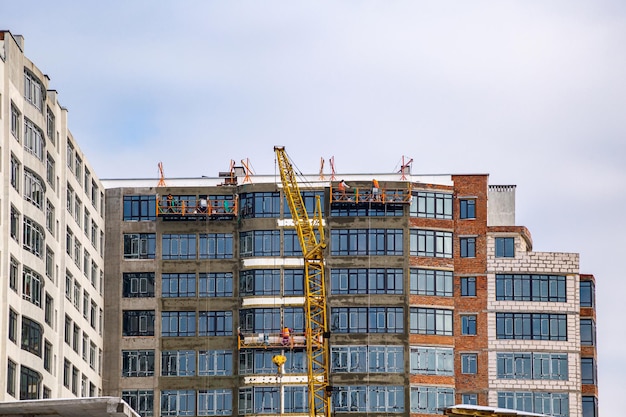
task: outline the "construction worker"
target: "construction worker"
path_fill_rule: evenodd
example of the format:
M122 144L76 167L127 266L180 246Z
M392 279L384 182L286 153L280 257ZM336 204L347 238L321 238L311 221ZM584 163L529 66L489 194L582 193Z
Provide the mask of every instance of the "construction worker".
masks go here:
M379 201L380 199L380 192L379 183L376 179L372 179L372 199L375 201Z
M351 187L347 185L343 179L342 179L338 185L338 188L341 194L341 197L344 201L346 198L346 189L348 189Z
M291 344L291 335L289 327L284 326L281 332L282 342L283 347Z

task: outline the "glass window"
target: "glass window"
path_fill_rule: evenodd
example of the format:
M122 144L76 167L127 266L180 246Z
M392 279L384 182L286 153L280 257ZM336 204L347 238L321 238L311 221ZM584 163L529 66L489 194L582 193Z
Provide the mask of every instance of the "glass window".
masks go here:
M34 354L41 357L42 353L42 341L43 329L41 325L33 320L24 316L22 317L21 336L21 348Z
M185 274L162 274L162 298L175 298L196 297L196 277L194 273L189 273Z
M11 238L17 242L19 242L20 232L19 234L20 228L20 214L15 207L11 204L10 219L10 234Z
M156 195L128 195L124 196L123 207L123 221L151 221L156 220Z
M284 389L284 411L287 413L308 413L308 386L286 386Z
M260 193L241 193L239 197L240 199L241 218L279 218L281 206L280 199L280 194L277 192L262 192Z
M154 297L155 276L154 272L137 272L133 273L123 273L123 297L131 298L138 297ZM92 271L92 282L94 273Z
M141 234L124 234L124 259L155 259L156 243L156 234L143 233Z
M401 307L336 307L331 309L331 331L339 333L404 333L403 313L404 309Z
M567 340L567 314L521 313L496 313L496 333L497 339L549 340Z
M9 309L9 317L8 336L9 340L15 343L17 340L17 331L18 319L18 315L13 309Z
M367 413L371 412L388 413L402 413L404 410L404 388L400 386L391 386L364 385L360 386L338 386L334 387L332 398L332 402L334 411L345 412L354 412Z
M461 354L461 369L463 374L477 374L477 354Z
M476 315L461 315L461 335L477 335L477 319Z
M191 259L196 259L196 234L162 234L162 259L167 260L180 259L178 260Z
M454 405L454 400L455 392L454 388L430 386L411 386L411 396L410 401L411 413L430 414L440 414L442 409Z
M410 255L413 256L435 257L446 258L452 258L452 233L448 232L431 230L423 230L419 229L410 231Z
M44 204L43 206L45 192L46 190L43 180L37 175L28 169L24 169L24 199L34 205L37 209L43 210Z
M410 215L414 217L445 219L452 219L452 194L446 193L425 192L421 191L414 194L411 202L410 211Z
M233 234L215 233L211 233L207 234L199 234L199 259L231 259L233 256Z
M582 345L592 346L595 345L596 334L595 323L593 319L581 319L580 322L581 346Z
M13 188L19 192L20 184L21 168L21 164L17 158L11 153L10 166L10 183Z
M579 286L580 284L580 307L595 307L595 286L593 281L585 281L581 280Z
M41 301L43 282L43 278L38 274L33 271L29 268L23 266L22 294L22 298L30 302L39 307L41 307Z
M35 124L30 120L24 117L24 149L33 155L41 161L43 161L44 154L45 148L45 142L42 130Z
M475 203L476 203L475 199L460 199L460 212L459 219L472 219L476 218L475 213Z
M16 375L16 364L12 360L8 359L7 374L7 393L10 395L15 397Z
M460 279L461 287L461 296L476 296L476 277L463 277Z
M51 188L53 191L55 188L55 183L56 179L55 174L55 162L52 156L48 153L47 152L46 163L46 180L48 184Z
M229 336L233 334L233 315L232 311L201 311L199 314L199 336Z
M453 335L453 327L452 310L444 309L420 308L410 307L410 332L416 334Z
M412 346L410 350L410 370L411 374L438 375L454 375L454 352L452 348L422 347L419 346L415 347Z
M146 377L154 375L155 365L155 354L154 350L122 350L122 377ZM94 347L92 356L95 356L95 345Z
M233 375L233 352L230 350L206 350L198 352L198 376L222 376Z
M597 417L598 413L597 406L597 401L596 397L592 396L588 396L582 395L582 417Z
M513 409L521 411L552 415L556 417L569 417L569 395L566 393L556 393L536 391L537 392L498 392L498 407L503 408Z
M154 336L154 328L155 312L152 310L123 310L123 336Z
M404 372L404 358L402 346L361 346L352 345L348 346L331 346L331 368L333 372L344 373L344 372L353 373L363 372L374 373L400 373Z
M16 140L20 141L20 134L21 114L15 105L11 101L11 113L10 128L12 134Z
M34 254L38 257L43 259L44 254L45 234L43 227L33 220L23 215L23 248Z
M473 405L477 405L478 395L473 393L469 394L462 394L461 397L461 403L464 404Z
M464 237L460 239L460 256L464 258L474 258L476 255L476 238L472 237Z
M496 274L496 300L526 301L563 302L566 302L566 276L542 275L518 274Z
M207 415L217 415L228 416L232 415L233 403L232 389L206 389L198 391L198 415L202 416ZM288 412L287 409L284 411Z
M122 390L122 399L133 409L143 417L148 417L153 416L154 412L154 394L152 390Z
M515 257L515 239L512 237L496 237L495 240L496 248L496 252L495 257Z
M31 72L25 68L24 71L24 96L25 100L34 106L38 110L42 112L43 107L43 103L45 99L46 92L40 80Z
M452 297L453 293L453 275L452 271L435 270L410 268L410 290L411 294L437 296L441 296Z
M403 273L402 269L396 268L373 268L369 269L363 268L356 268L352 269L331 269L331 294L403 294Z
M240 271L240 281L239 292L241 296L256 295L280 295L281 285L280 278L281 278L279 269L257 269L253 270L246 270Z
M300 295L304 295L304 269L284 269L283 272L283 295L287 296Z
M229 272L217 272L213 273L199 273L199 297L233 297L233 274Z
M590 358L581 358L581 382L584 384L596 384L596 369L595 362L594 358L588 357Z
M177 351L161 351L161 376L195 376L195 369L196 359L194 350L181 350Z
M40 399L42 376L36 371L21 364L20 369L20 400Z
M330 247L332 255L337 256L372 255L385 255L390 256L403 254L403 229L335 229L331 231L331 243Z
M161 390L161 400L160 404L161 412L161 416L192 416L196 414L196 407L195 403L196 397L196 390Z
M192 311L169 311L165 312L162 312L162 337L171 337L194 336L196 335L196 313Z

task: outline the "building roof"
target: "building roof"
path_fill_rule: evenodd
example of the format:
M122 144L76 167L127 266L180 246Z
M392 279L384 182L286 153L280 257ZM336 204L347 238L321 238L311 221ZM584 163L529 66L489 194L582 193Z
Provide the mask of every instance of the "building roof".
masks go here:
M445 408L445 415L451 417L471 417L469 416L478 417L549 417L547 415L521 411L501 408L485 406L462 404L460 404Z
M5 402L0 402L0 417L7 417L98 417L141 417L124 401L118 397L96 397L92 398L45 399L39 400L28 400Z

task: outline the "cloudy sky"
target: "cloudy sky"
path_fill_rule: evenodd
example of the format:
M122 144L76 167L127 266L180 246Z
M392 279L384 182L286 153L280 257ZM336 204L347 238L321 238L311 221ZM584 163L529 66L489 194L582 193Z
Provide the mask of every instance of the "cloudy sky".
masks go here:
M157 162L163 161L166 177L211 176L228 169L229 161L248 158L256 174L274 174L273 145L284 145L302 172L317 173L320 159L334 157L338 173L370 172L381 173L397 171L403 155L414 160L413 173L490 173L490 184L517 184L517 223L529 227L537 251L580 252L581 272L594 274L597 281L599 349L600 409L603 416L620 415L626 371L626 331L624 327L626 283L620 272L626 249L626 138L626 1L401 1L179 1L175 2L131 1L81 2L20 0L0 4L0 27L25 36L26 53L51 79L51 87L59 92L61 103L69 109L71 131L101 178L157 177Z

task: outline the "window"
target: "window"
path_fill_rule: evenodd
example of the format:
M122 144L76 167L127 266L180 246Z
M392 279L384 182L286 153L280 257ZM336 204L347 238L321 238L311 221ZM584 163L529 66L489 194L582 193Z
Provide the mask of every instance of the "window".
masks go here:
M278 414L279 410L279 396L278 387L274 386L270 387L260 386L244 388L239 388L239 414Z
M83 163L82 159L78 155L76 152L75 157L75 176L79 182L82 180L83 174L82 167L83 169Z
M232 311L201 311L199 314L199 320L198 324L199 328L199 336L229 336L233 334L233 316Z
M79 342L81 330L80 327L78 327L76 323L73 324L72 341L72 347L74 351L78 353L80 350Z
M196 336L196 316L195 312L185 311L169 311L165 312L162 312L162 337Z
M77 280L75 280L74 285L74 292L73 303L75 308L80 311L81 299L81 287Z
M37 175L31 171L25 168L24 173L24 196L25 200L29 202L42 211L45 192L45 186L42 179Z
M448 219L452 219L452 194L446 193L425 192L421 191L413 195L410 208L410 215L414 217L427 218Z
M50 294L46 293L45 296L45 322L51 327L53 327L54 317L54 301Z
M206 390L198 390L198 415L202 416L205 415L219 415L228 416L232 415L233 402L232 389L210 389ZM289 410L289 403L286 397L285 412L295 412ZM292 387L285 387L286 392L287 390ZM287 397L287 392L285 394Z
M277 192L263 192L259 193L244 193L240 194L241 218L278 218L280 215L281 204L280 203L280 194Z
M477 354L461 354L461 370L463 374L477 374Z
M333 372L344 373L404 373L404 355L402 346L374 346L370 345L366 346L361 346L352 345L348 346L331 346L331 368Z
M91 193L91 201L94 208L97 208L98 204L98 196L99 188L95 180L92 180ZM100 200L101 204L104 202L103 194L101 192L101 196ZM101 208L100 213L103 214L104 212L101 205Z
M399 268L359 268L343 269L333 268L331 271L331 294L403 294L403 283L404 277L403 270Z
M286 307L282 308L264 308L242 309L239 314L240 320L240 330L247 333L279 333L282 325L291 329L295 332L304 332L304 308L300 307Z
M72 253L73 248L73 244L74 238L73 233L69 227L66 230L66 252L72 259L73 251Z
M521 313L496 313L496 339L548 340L558 340L563 341L567 340L567 315L563 314Z
M84 211L83 228L84 232L86 236L89 236L90 228L90 223L91 219L90 212L89 212L86 207Z
M332 255L337 256L372 255L383 255L388 256L403 255L403 229L336 229L331 231L331 243L330 247Z
M10 235L12 239L19 243L19 239L20 233L19 235L20 225L20 214L15 208L12 204L11 206L10 221Z
M90 309L89 320L90 326L94 329L96 329L97 315L97 307L96 303L92 300L90 303Z
M453 275L452 271L422 269L410 268L410 293L419 295L440 296L452 297L453 293Z
M461 397L462 401L461 402L462 404L473 405L477 405L478 395L473 393L469 394L462 394Z
M496 274L496 300L526 301L563 302L566 302L566 276L542 275L516 274Z
M156 219L156 195L130 195L128 196L124 196L123 207L123 221L152 221Z
M18 292L18 286L19 268L19 264L17 260L15 258L11 257L10 261L9 280L9 284L10 288L16 292Z
M55 209L51 202L48 200L46 200L46 229L50 232L52 236L55 236Z
M305 357L305 352L300 350L290 350L282 351L278 349L265 349L261 350L255 349L244 349L239 351L239 374L244 375L248 375L252 374L257 375L276 375L276 368L271 359L278 354L283 354L288 358L283 368L284 374L305 374L307 367L307 361Z
M198 287L199 297L233 297L233 274L229 272L222 273L218 272L213 273L200 273ZM240 295L241 293L241 287L240 289Z
M477 319L476 315L461 315L461 335L477 335Z
M224 233L211 233L207 234L199 234L199 259L231 259L233 256L233 235Z
M162 259L167 260L173 260L196 259L196 234L162 234Z
M45 235L43 227L28 217L24 216L23 219L23 248L34 254L39 258L43 258L43 251L45 240Z
M33 74L28 70L24 68L24 97L26 101L30 103L41 112L43 108L43 102L45 99L45 90L42 85L41 81Z
M581 345L591 346L595 345L596 334L595 323L593 319L580 319L580 325Z
M476 278L474 277L463 277L460 279L461 285L461 296L476 296Z
M43 161L45 146L45 142L44 138L43 133L40 128L27 118L24 118L24 149L36 157L41 161Z
M498 392L498 407L503 408L513 409L521 411L552 415L556 417L569 417L569 395L566 393L555 393L536 391L534 392Z
M146 377L154 375L155 365L155 354L154 350L122 350L122 377ZM95 347L94 345L93 354L95 357Z
M78 385L79 373L78 369L74 366L72 366L72 373L71 390L74 395L78 395Z
M10 168L10 184L15 190L19 192L20 184L21 168L21 164L17 158L11 153Z
M440 414L442 409L454 405L454 398L455 392L454 388L427 386L411 386L410 408L411 413L432 414Z
M71 341L72 323L72 321L66 313L65 317L64 330L64 339L66 344L70 345Z
M52 156L48 153L47 152L46 163L46 180L47 182L50 186L53 191L55 188L55 162Z
M75 220L79 227L82 225L82 219L83 221L82 214L82 202L77 196L75 197L74 210L73 215Z
M253 270L246 270L240 271L240 281L239 292L241 296L254 295L280 295L281 286L280 277L280 270L276 269L257 269Z
M154 272L137 272L133 273L123 273L123 297L129 298L140 297L154 297L155 276ZM93 278L94 272L92 272L92 280Z
M161 376L195 376L195 369L196 359L194 350L182 350L178 351L161 351Z
M195 407L196 393L194 390L161 390L161 416L192 416L196 414L196 405Z
M331 309L331 331L339 333L404 333L403 311L405 310L401 307L336 307Z
M146 234L124 234L124 259L155 259L156 243L156 235L154 234L144 233Z
M16 364L10 359L8 359L7 376L7 393L12 396L15 397L16 374Z
M9 340L15 343L17 340L17 327L18 315L13 309L9 309L9 317L8 336Z
M70 375L71 369L71 363L66 359L64 359L63 381L63 385L67 388L69 389L71 382L71 373Z
M194 273L188 273L184 274L162 274L162 298L173 298L196 297L196 277Z
M40 397L42 377L38 372L21 364L20 369L20 400L24 400L39 399Z
M97 248L98 231L98 227L95 221L91 220L90 236L90 240L94 248Z
M83 339L82 348L82 358L86 363L88 359L89 345L89 339L88 335L84 332L83 331L83 336L82 341Z
M595 303L595 286L593 281L585 281L581 280L579 286L580 284L580 307L594 307Z
M11 103L11 119L10 124L11 132L15 139L19 142L20 138L20 128L21 120L20 122L21 114L17 108L15 107L13 103Z
M46 132L49 139L51 143L55 144L55 117L53 111L49 108L51 107L47 107L46 118Z
M588 396L582 395L582 417L597 417L598 413L597 406L597 400L595 396Z
M458 240L460 240L460 256L464 258L474 258L476 255L476 237L463 237Z
M410 256L417 256L434 257L445 258L452 258L452 233L448 232L431 230L419 230L410 230Z
M74 282L72 274L68 271L66 269L65 288L65 295L67 299L71 301L72 300L72 296L73 282Z
M512 237L496 237L495 240L496 248L496 252L495 257L515 257L515 239Z
M233 352L230 350L207 350L198 352L198 376L222 376L233 375Z
M22 333L21 342L21 349L25 350L41 357L42 353L42 341L43 329L41 325L27 317L23 316L21 329Z
M413 374L436 375L454 375L454 352L452 348L420 347L414 347L412 346L410 350L410 373Z
M460 212L459 219L472 219L476 218L475 213L475 199L460 199Z
M581 358L581 380L582 384L596 384L596 369L595 362L594 358L588 357L590 358Z
M153 416L154 412L154 394L152 390L122 390L122 399L142 417L146 417Z
M400 413L404 412L404 388L400 386L384 385L385 386L373 385L365 386L339 386L333 391L332 400L334 411L346 412L379 413Z
M123 310L123 336L154 336L154 326L155 314L153 310Z
M41 307L41 297L43 282L43 278L38 274L33 271L29 268L23 266L22 296L22 298L32 303L37 306Z
M280 230L256 230L255 231L243 232L240 233L240 254L242 257L261 256L280 256Z
M292 256L301 257L303 253L301 247L298 236L295 230L288 230L284 229L283 232L283 256Z
M304 269L283 269L283 295L287 296L300 295L304 295ZM332 269L331 272L332 275Z
M416 308L412 307L410 310L410 332L416 334L453 335L453 327L452 310L427 308Z
M90 342L89 353L89 362L90 368L94 369L95 371L96 367L96 345L92 342Z

